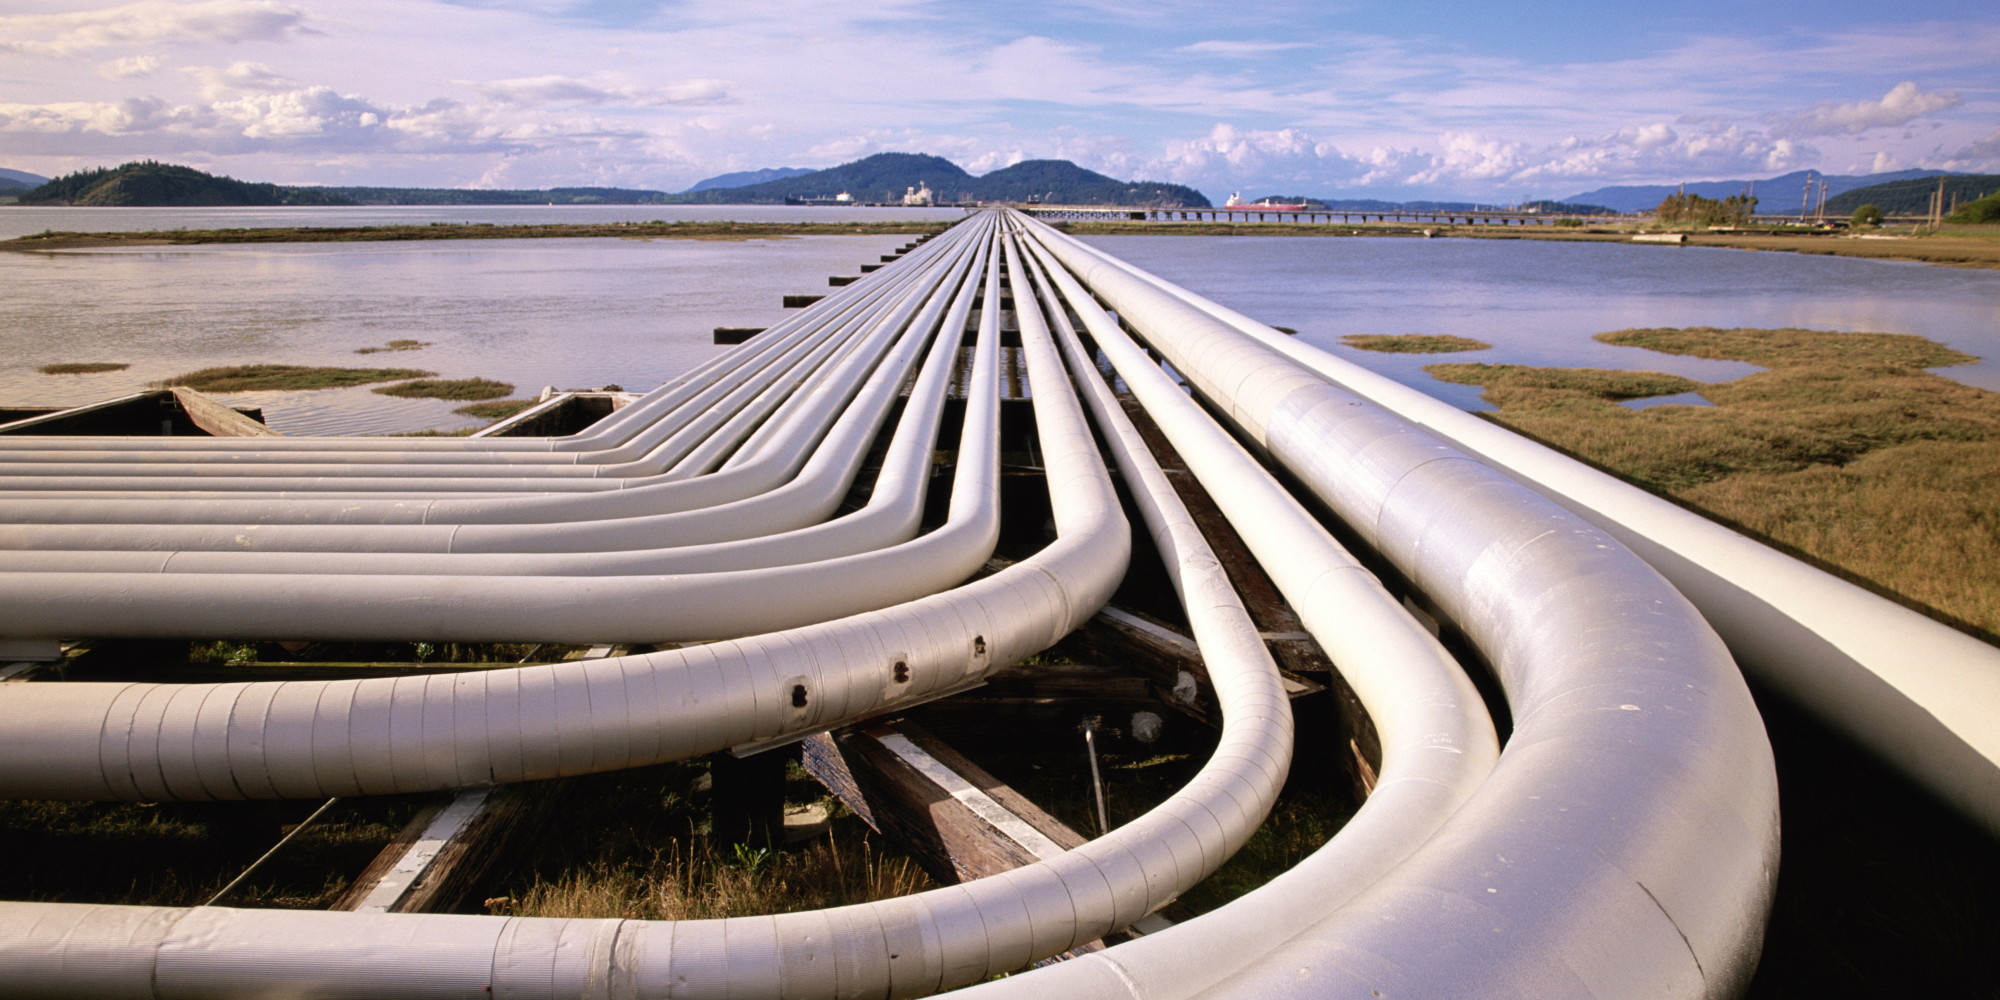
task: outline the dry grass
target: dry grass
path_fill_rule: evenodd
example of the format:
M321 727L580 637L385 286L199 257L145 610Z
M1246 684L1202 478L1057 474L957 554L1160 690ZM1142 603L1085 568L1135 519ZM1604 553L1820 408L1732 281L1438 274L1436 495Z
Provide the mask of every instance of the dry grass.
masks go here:
M368 369L270 364L255 364L206 368L154 383L155 387L184 386L206 392L229 392L263 390L310 390L343 387L432 376L435 372L411 369Z
M829 835L795 850L734 849L725 853L707 839L678 841L656 850L650 858L619 862L599 859L548 882L538 882L506 907L510 913L545 917L616 917L658 920L708 919L795 912L874 901L922 891L933 884L909 858L887 856L873 849L867 837Z
M884 847L856 816L839 811L820 839L786 850L760 850L719 844L708 837L709 797L705 761L695 760L581 777L564 828L591 831L590 837L549 838L533 865L516 872L488 910L526 916L669 919L692 919L792 912L878 900L933 888L934 884L911 858ZM792 803L825 802L827 792L794 765L786 782L786 799Z
M1596 370L1454 365L1428 369L1447 380L1487 385L1486 397L1500 408L1494 419L1942 619L1993 639L2000 630L2000 488L2000 395L1931 375L1922 368L1964 363L1974 359L1917 337L1790 330L1697 330L1628 330L1599 336L1605 342L1769 366L1768 370L1726 383L1693 384L1715 407L1657 407L1636 411L1615 405L1620 381Z
M1492 345L1478 340L1451 335L1406 334L1402 335L1354 334L1342 337L1342 343L1354 348L1388 353L1450 353L1490 349Z
M479 378L463 379L421 379L375 388L374 392L393 396L411 398L434 398L450 400L492 400L510 395L514 390L514 384Z
M124 370L131 366L126 363L93 362L89 363L58 363L39 366L36 370L40 373L52 375L97 373Z

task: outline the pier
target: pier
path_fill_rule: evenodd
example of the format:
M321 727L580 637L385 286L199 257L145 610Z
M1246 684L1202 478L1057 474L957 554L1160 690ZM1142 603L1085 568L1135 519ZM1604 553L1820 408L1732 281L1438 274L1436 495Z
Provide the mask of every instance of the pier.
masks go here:
M1620 482L1161 280L1044 224L1065 209L983 211L832 282L767 329L725 328L712 360L647 393L590 401L587 427L565 433L557 403L508 432L470 438L127 437L0 434L0 660L0 797L109 801L317 800L414 792L447 792L330 912L0 902L0 977L9 996L503 996L902 997L957 989L984 997L1735 996L1754 970L1777 873L1777 788L1772 756L1744 671L1851 734L1988 829L2000 830L2000 652ZM927 855L961 880L914 896L801 913L708 920L554 919L437 912L493 818L543 809L526 784L721 753L744 783L791 751L881 828L922 827ZM990 696L1010 685L1143 703L1218 732L1200 774L1134 822L1098 832L1064 826L903 713ZM57 676L67 643L210 639L558 643L589 647L559 663L375 676L168 680ZM1254 834L1286 781L1302 773L1366 796L1343 830L1310 858L1228 906L1183 920L1170 907ZM1022 663L1057 646L1145 664L1136 678ZM770 827L768 809L746 801L741 825ZM1148 587L1163 605L1128 607Z

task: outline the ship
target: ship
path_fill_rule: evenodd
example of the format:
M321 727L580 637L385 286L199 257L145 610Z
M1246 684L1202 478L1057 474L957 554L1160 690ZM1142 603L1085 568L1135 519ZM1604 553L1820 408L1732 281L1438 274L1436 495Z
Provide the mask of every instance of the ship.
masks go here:
M1281 203L1268 198L1259 201L1249 202L1243 201L1239 192L1234 192L1227 200L1224 207L1282 211L1302 211L1307 209L1308 205L1304 203Z

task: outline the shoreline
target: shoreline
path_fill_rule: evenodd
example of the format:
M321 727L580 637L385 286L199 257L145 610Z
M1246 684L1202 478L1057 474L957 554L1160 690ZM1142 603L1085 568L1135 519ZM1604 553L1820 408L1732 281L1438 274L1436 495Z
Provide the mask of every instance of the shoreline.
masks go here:
M681 222L524 224L452 223L374 226L249 228L115 232L47 232L0 241L0 251L31 252L153 246L318 242L382 242L428 240L574 238L746 240L823 235L920 235L941 232L949 222L847 222ZM1138 222L1062 222L1056 227L1079 237L1118 235L1443 238L1627 243L1642 230L1579 229L1401 224L1353 224ZM1958 268L2000 269L2000 229L1990 234L1884 235L1688 233L1684 244L1661 244L1908 261Z

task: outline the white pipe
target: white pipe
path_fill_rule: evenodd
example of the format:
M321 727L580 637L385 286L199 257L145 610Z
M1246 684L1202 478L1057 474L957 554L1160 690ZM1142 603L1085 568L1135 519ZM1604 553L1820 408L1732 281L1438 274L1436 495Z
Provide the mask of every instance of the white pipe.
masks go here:
M1750 675L1818 716L1995 835L2000 835L2000 712L2000 650L1560 453L1152 276L1089 247L1093 256L1153 284L1427 432L1493 465L1610 534L1649 562L1696 605Z

